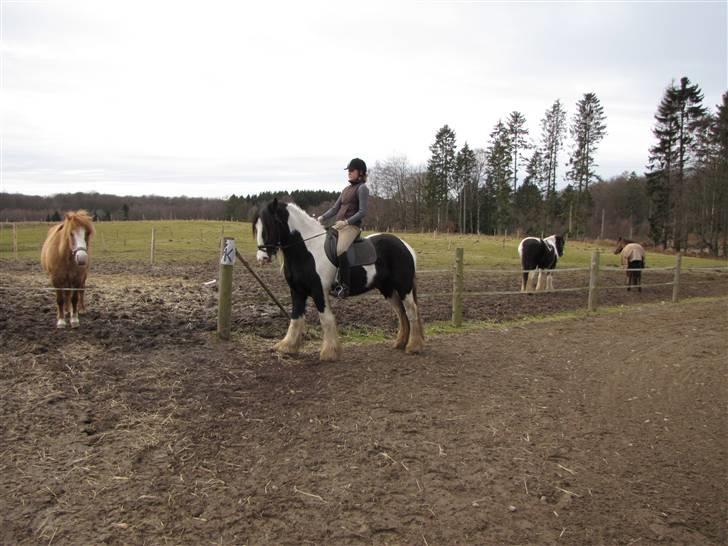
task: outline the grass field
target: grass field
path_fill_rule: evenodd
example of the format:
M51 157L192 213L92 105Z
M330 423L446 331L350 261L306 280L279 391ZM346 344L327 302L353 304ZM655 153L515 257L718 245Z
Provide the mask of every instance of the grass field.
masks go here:
M221 235L234 237L238 248L243 255L253 256L255 249L250 223L210 221L168 221L99 222L95 224L97 232L92 245L92 254L96 260L149 262L152 230L156 231L155 262L203 262L217 259ZM517 252L518 238L497 236L419 233L399 233L418 253L418 269L433 269L451 267L456 247L464 248L466 266L519 269L519 262ZM613 247L610 242L567 241L565 255L559 263L561 267L588 267L592 250L603 251L601 267L619 266L619 257L612 254ZM39 259L41 247L50 224L44 223L17 223L18 259ZM14 260L12 224L0 224L0 260ZM676 260L673 255L649 251L648 267L672 266ZM726 266L726 260L690 257L684 257L683 266Z

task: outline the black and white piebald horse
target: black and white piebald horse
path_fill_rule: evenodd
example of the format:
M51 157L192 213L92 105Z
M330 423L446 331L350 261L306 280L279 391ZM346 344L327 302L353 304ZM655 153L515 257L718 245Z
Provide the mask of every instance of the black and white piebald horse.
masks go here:
M336 360L341 356L341 350L335 318L331 310L329 291L334 284L337 268L326 253L326 231L318 222L295 204L279 202L276 198L257 212L253 222L253 229L258 248L257 261L266 264L279 249L284 257L284 274L290 288L292 303L291 319L286 336L273 347L277 352L293 354L298 352L303 342L306 301L311 296L319 313L323 336L323 341L320 356L320 360ZM399 320L399 328L394 347L414 354L422 350L424 341L423 330L417 302L415 281L416 255L412 248L401 239L390 234L373 234L364 239L372 243L376 253L375 261L368 265L352 265L350 269L351 295L361 294L376 287L394 308Z
M555 268L559 257L563 256L565 241L561 235L552 235L543 239L532 237L523 238L518 247L518 252L521 259L522 271L521 292L534 292L533 285L538 271L538 281L535 287L535 291L553 290L552 270ZM544 288L544 276L546 285Z

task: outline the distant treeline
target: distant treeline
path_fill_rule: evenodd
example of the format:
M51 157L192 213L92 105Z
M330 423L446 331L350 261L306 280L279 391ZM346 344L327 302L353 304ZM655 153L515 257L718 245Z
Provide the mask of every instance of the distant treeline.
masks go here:
M146 196L122 196L94 193L71 193L46 196L0 193L0 221L59 221L65 211L85 209L94 216L96 221L127 220L193 219L247 221L252 215L254 207L258 204L276 197L292 200L307 209L326 206L336 199L338 193L323 191L305 191L300 191L272 193L266 192L256 195L239 196L233 195L226 200L202 198Z
M281 199L287 201L292 201L304 209L310 212L321 210L332 204L338 197L338 192L334 192L319 190L297 190L290 192L263 192L259 194L241 196L231 195L225 203L224 215L226 219L247 221L251 219L257 205L267 202L275 198Z

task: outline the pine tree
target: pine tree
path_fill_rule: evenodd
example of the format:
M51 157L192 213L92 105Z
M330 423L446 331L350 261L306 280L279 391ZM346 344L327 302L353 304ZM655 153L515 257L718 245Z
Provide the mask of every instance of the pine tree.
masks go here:
M546 194L547 198L556 192L556 175L558 163L558 155L561 150L566 130L566 112L562 106L560 100L556 100L553 104L546 112L544 117L541 122L542 131L541 138L541 150L547 175Z
M431 155L427 167L427 178L425 196L426 205L430 216L430 227L440 227L443 223L447 224L448 192L451 187L455 169L456 134L445 124L436 134L435 141L430 147Z
M519 159L523 159L523 153L531 147L528 138L528 130L526 127L526 119L524 115L517 111L513 111L509 116L507 123L507 130L512 153L513 189L514 193L518 188L518 171Z
M606 117L602 106L595 93L586 93L582 99L577 102L576 108L570 128L570 133L574 143L574 149L569 162L571 169L566 176L575 182L577 192L583 192L588 191L590 182L594 179L598 178L593 169L596 165L594 159L599 143L606 134Z
M687 241L687 223L685 191L686 172L698 156L699 142L697 136L707 111L702 105L703 94L697 84L691 85L688 77L682 77L678 88L672 83L666 90L655 116L656 124L653 133L659 142L650 148L649 164L647 176L649 193L653 204L653 213L650 218L651 234L653 240L666 246L671 236L675 250L683 248Z
M472 208L476 204L475 202L477 195L477 163L474 151L470 148L466 142L461 150L457 153L454 179L457 190L458 216L458 223L461 232L469 232L473 230L472 224L468 226L468 207Z
M486 184L495 201L496 211L495 225L498 230L508 229L511 217L510 204L512 172L512 149L507 128L499 119L490 135L489 145L487 149L488 159L486 170Z

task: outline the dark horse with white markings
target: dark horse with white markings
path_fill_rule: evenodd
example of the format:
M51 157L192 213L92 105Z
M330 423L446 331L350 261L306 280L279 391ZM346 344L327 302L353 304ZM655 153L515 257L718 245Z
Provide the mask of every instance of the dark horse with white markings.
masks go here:
M522 273L521 292L534 292L533 285L538 271L538 282L535 287L535 291L553 290L553 283L551 270L555 268L559 257L563 256L565 241L561 235L552 235L543 239L532 237L525 238L519 243L518 252L521 259ZM543 271L546 271L545 286Z
M327 233L315 219L293 203L283 203L275 199L259 210L252 223L258 247L257 260L266 264L279 249L284 256L284 274L290 288L292 303L291 319L286 336L273 347L281 353L297 353L302 345L306 302L311 297L319 313L323 336L323 342L320 354L321 360L336 360L341 356L341 351L335 318L331 310L329 291L335 282L337 268L326 249L328 237L324 237ZM394 347L411 353L422 351L424 340L422 322L419 314L415 283L416 257L412 248L401 239L390 234L374 234L351 246L369 247L370 260L350 261L351 295L361 294L375 288L392 304L399 320L399 329Z
M48 274L53 285L56 289L57 317L56 328L65 328L67 324L64 315L69 314L71 327L79 327L79 309L84 309L83 292L89 268L89 251L90 239L94 232L92 220L83 209L76 212L67 212L62 223L52 226L43 245L41 255L41 265Z
M628 285L627 289L629 292L634 285L640 293L641 291L641 271L645 266L646 253L643 246L633 241L620 237L617 242L617 246L613 254L620 254L622 267L626 270Z

